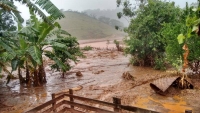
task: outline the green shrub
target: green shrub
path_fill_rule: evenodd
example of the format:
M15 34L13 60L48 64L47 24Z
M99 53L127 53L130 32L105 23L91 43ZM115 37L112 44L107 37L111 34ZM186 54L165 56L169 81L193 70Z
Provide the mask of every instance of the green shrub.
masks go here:
M92 47L90 46L86 46L84 47L80 50L87 51L92 50Z
M125 53L129 54L133 57L132 64L143 66L150 66L155 68L156 69L164 69L165 61L166 59L164 58L166 53L165 49L167 45L167 40L168 40L162 33L162 28L165 27L164 24L171 23L178 21L178 20L182 14L182 9L179 8L173 5L175 4L173 3L157 0L149 0L147 5L146 5L142 8L141 8L136 11L137 15L136 17L131 20L131 22L129 26L125 31L128 33L130 38L125 40L126 47L125 52ZM171 37L175 39L177 38L175 37ZM167 33L171 34L170 32Z
M159 70L166 70L166 68L165 59L163 58L155 58L155 64L154 69Z

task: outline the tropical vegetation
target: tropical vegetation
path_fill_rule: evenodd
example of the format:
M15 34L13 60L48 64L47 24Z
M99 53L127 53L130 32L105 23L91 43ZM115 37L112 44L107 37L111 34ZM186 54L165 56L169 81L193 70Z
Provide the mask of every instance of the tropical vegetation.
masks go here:
M21 24L25 21L21 18L20 13L15 5L13 0L2 0L0 3L1 11L3 12L1 16L2 21L0 41L0 72L3 71L8 74L7 78L9 83L11 78L13 78L12 72L18 69L18 77L21 84L26 84L30 85L39 86L47 82L43 63L43 59L48 58L54 61L51 67L54 69L61 71L63 76L65 72L69 70L71 66L70 66L69 62L71 61L78 62L77 57L82 55L79 47L76 38L71 36L67 31L61 29L61 27L58 22L54 21L60 18L63 18L64 16L60 10L49 0L38 0L34 3L33 1L27 0L15 0L15 2L20 2L27 5L29 9L31 15L30 20L26 21L26 27ZM12 16L18 24L17 27L13 25ZM42 9L46 10L50 16L46 16L41 10ZM22 76L22 69L26 71L26 77ZM36 15L36 14L40 16L44 20L39 20ZM11 71L6 68L9 66L13 67ZM45 48L50 48L50 50Z
M199 46L199 14L199 6L200 1L198 0L196 5L195 3L189 6L186 2L186 7L184 8L177 7L174 2L168 2L160 0L138 0L136 5L132 5L132 1L128 0L117 0L117 7L123 6L123 11L117 14L120 19L124 16L131 18L130 25L124 31L128 33L129 36L124 40L127 46L124 53L131 54L132 57L130 61L133 65L148 66L154 67L156 69L165 69L170 64L178 69L183 68L183 69L190 68L193 72L197 72L200 64L199 55L200 57L200 52L198 48Z

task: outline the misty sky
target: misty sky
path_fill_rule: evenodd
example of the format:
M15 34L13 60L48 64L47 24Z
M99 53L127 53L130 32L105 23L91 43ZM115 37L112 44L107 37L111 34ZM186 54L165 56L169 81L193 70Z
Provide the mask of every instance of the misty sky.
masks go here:
M115 9L116 7L116 0L50 0L60 9L68 10L69 9L77 11L82 11L88 9ZM15 4L18 6L18 10L22 13L22 16L26 21L29 17L29 12L25 5L22 5L18 3ZM180 7L184 7L186 2L190 3L189 4L198 1L196 0L170 0L171 1L175 1L176 5L179 5ZM170 1L168 0L166 0L168 1Z

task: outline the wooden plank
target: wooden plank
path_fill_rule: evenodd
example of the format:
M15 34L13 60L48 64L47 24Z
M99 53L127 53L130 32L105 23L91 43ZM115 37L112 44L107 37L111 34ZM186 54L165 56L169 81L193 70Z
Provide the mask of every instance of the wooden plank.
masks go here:
M74 109L73 109L66 107L65 108L58 112L56 113L64 113L66 111L70 111L72 113L85 113Z
M26 113L34 113L41 110L42 109L50 105L55 102L60 100L64 98L64 95L60 95L62 96L57 97L53 100L48 101L45 103L39 106L34 108L29 111L25 112Z
M91 99L83 97L75 96L76 95L65 94L65 96L72 97L75 99L85 101L89 102L87 101L94 103L104 105L110 107L115 107L115 104L107 102L97 100L93 99Z
M50 107L50 108L42 112L43 113L51 113L49 112L53 111L53 107Z
M106 102L93 99L86 98L73 95L67 94L65 94L65 96L72 97L79 100L85 101L89 102L87 101L92 102L98 104L104 105L109 107L113 107L113 109L116 105L115 104ZM130 111L136 112L137 111L143 111L141 110L146 111L151 111L153 113L160 113L158 112L153 111L140 108L136 107L130 106L119 105L120 108L125 110Z
M66 107L61 110L56 113L65 113L63 112L68 111L67 107Z
M50 108L42 112L43 113L48 113L54 110L55 109L56 109L61 106L63 105L64 101L62 101L54 105L54 108L53 106Z
M66 100L64 100L64 103L69 105L73 105L73 106L85 109L98 112L101 113L116 113L116 112L105 110L103 109L90 106L77 103L68 101Z
M69 89L69 94L72 95L73 95L73 90L71 89ZM72 97L70 97L70 101L73 102L74 102L74 98ZM74 106L71 106L71 108L74 108Z
M192 110L185 110L185 113L192 113Z
M53 112L55 113L56 112L56 108L55 107L56 101L52 103ZM52 100L55 99L55 93L53 93L52 96Z
M115 105L115 107L113 108L115 112L120 112L120 108L119 105L121 105L121 99L114 97L113 98L113 102Z

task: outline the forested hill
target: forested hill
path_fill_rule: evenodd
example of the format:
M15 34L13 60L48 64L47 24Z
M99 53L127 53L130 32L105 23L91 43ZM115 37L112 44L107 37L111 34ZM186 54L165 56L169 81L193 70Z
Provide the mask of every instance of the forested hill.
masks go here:
M100 21L85 14L74 11L65 11L64 10L65 18L58 21L64 30L68 31L71 35L77 37L79 39L92 39L103 38L115 35L116 36L120 36L125 34L123 32L119 31L112 27Z

